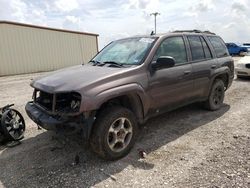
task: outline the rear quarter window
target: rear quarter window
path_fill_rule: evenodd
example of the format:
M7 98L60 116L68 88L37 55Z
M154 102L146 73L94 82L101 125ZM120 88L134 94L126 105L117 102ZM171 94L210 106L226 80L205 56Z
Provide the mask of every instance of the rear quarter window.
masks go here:
M214 36L208 36L208 38L212 45L216 54L216 56L217 58L229 56L229 54L226 46L224 42L220 37Z

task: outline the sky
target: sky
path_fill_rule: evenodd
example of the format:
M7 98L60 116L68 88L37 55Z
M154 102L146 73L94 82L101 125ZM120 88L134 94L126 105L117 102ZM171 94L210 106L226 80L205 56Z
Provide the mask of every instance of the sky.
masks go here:
M99 34L99 47L100 49L113 40L130 36L144 34L150 34L154 27L154 17L149 14L153 12L158 12L161 14L157 18L157 33L164 33L175 30L191 29L208 30L214 32L222 37L227 42L250 42L250 0L158 0L0 0L0 20L5 20L44 26L95 33Z

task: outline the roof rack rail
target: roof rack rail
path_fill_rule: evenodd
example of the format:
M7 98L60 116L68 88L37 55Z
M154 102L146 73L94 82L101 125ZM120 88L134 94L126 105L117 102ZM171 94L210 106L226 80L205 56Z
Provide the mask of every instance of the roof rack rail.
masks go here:
M181 33L185 32L190 33L203 33L215 35L216 34L207 30L205 31L198 30L194 29L196 30L177 30L172 32L175 33Z

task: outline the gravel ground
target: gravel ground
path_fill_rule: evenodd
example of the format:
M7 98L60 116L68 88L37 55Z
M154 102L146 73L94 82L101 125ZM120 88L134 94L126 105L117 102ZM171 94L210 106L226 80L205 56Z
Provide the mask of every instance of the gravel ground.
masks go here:
M80 137L75 135L65 137L52 132L37 129L36 125L27 117L24 111L24 105L31 98L32 90L28 85L31 79L43 73L6 77L0 77L0 106L10 103L15 103L17 108L25 117L27 128L25 138L20 145L13 148L8 148L4 145L0 145L0 187L93 187L217 187L250 187L250 94L250 79L239 80L235 79L232 86L226 93L224 106L219 111L211 112L204 110L198 105L190 105L150 120L142 127L137 143L128 156L118 161L112 162L103 161L90 152L88 148L84 147ZM138 153L142 148L147 154L146 159L140 159ZM79 156L80 164L74 164L75 156Z

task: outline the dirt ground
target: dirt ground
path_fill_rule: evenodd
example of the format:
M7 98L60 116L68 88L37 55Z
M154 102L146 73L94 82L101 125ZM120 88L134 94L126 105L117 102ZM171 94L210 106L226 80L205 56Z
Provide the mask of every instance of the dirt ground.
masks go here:
M100 159L90 152L88 148L84 147L80 137L74 135L66 137L55 133L37 129L36 125L28 118L24 111L24 104L31 99L32 91L29 85L31 79L44 73L5 77L0 77L0 106L10 103L15 103L15 107L25 116L27 127L25 138L20 145L13 148L8 148L4 145L0 145L0 187L93 187L212 187L250 187L250 79L235 79L232 86L226 93L224 106L218 111L212 112L204 110L197 104L190 105L150 120L142 127L136 145L127 157L114 162L108 162ZM140 149L146 150L147 155L145 159L140 159L138 153ZM79 165L73 165L76 154L80 159Z

